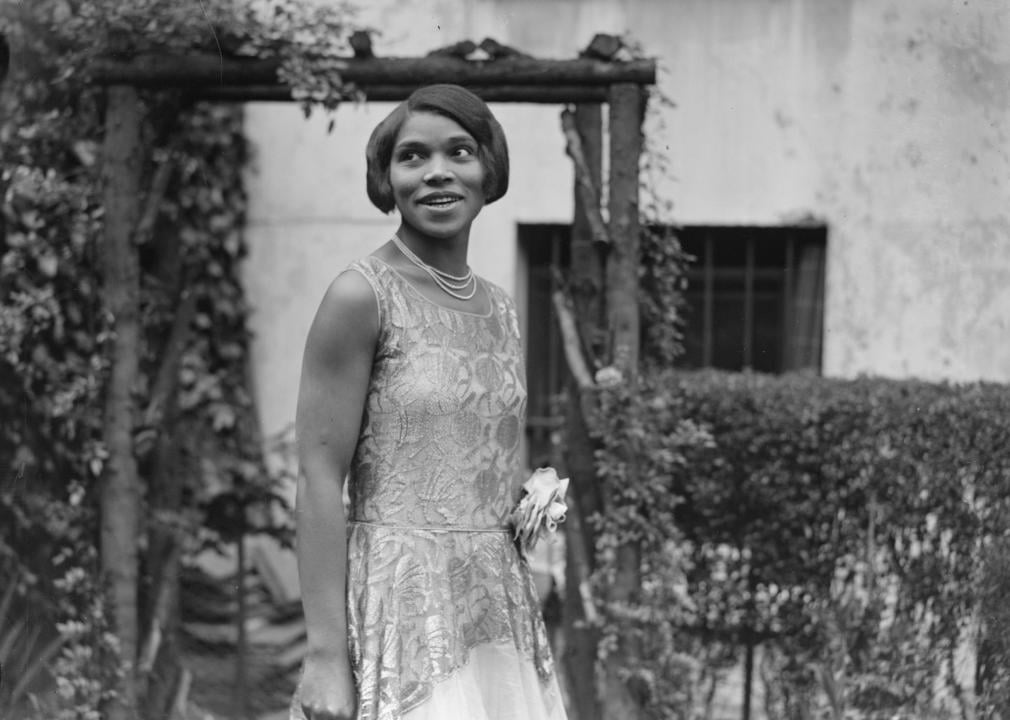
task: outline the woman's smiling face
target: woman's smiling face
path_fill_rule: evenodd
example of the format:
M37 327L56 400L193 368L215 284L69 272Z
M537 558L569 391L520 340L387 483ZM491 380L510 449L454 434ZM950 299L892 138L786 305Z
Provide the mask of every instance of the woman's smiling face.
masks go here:
M389 171L389 177L395 203L405 224L424 236L442 239L448 239L466 235L473 220L485 204L485 171L478 155L478 144L470 134L452 119L435 113L419 112L410 114L403 124L394 144Z

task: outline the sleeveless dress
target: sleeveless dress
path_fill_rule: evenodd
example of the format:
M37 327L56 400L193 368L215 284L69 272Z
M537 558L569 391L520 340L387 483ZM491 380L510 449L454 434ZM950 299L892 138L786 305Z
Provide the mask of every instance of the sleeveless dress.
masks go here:
M490 299L490 313L481 316L438 306L379 258L367 257L349 265L367 279L378 300L380 330L360 434L352 464L349 488L347 602L350 652L358 693L358 720L564 720L566 716L530 569L516 549L506 525L526 475L520 469L519 444L526 412L525 372L514 304L502 289L481 279ZM304 718L296 692L291 711L292 720Z

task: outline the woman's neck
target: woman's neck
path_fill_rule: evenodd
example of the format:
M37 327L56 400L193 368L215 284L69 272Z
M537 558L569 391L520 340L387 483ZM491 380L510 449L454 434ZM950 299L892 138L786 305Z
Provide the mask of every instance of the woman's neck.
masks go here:
M408 225L401 224L395 235L423 262L441 271L457 275L465 273L467 269L467 262L469 229L455 237L445 238L435 238L419 233Z

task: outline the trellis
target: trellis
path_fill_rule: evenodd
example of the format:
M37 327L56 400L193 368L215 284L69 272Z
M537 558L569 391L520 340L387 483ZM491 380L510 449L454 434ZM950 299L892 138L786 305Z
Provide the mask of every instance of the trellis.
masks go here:
M597 485L582 396L594 387L594 370L606 365L631 379L638 365L639 162L643 145L642 127L648 87L656 82L655 60L624 57L620 39L598 34L578 58L566 60L537 59L486 39L479 47L485 59L473 59L476 44L467 41L418 58L376 58L366 35L351 39L356 56L327 60L327 68L372 101L400 101L422 84L457 82L488 101L563 104L562 127L575 171L575 206L571 239L571 273L566 292L556 292L554 299L573 383L568 415L569 446L568 469L576 489L572 528L581 541L569 542L569 587L585 589L593 565L594 541L579 520L602 509L605 498ZM176 91L193 100L236 101L295 101L292 89L279 80L280 60L209 56L140 55L129 58L103 59L92 67L92 78L107 90L104 154L105 235L102 250L106 307L114 319L114 340L106 408L105 439L109 455L102 495L102 557L117 606L135 607L137 580L137 549L117 543L115 539L140 535L141 497L134 451L131 390L138 376L138 357L125 349L137 346L140 336L140 265L136 234L157 213L157 193L141 198L142 114L141 91ZM633 718L635 699L616 672L610 672L598 698L592 691L572 693L577 718ZM575 623L594 611L579 592L568 592L565 600L570 674L592 677L597 642L591 630L576 630ZM634 545L619 548L619 572L608 600L620 603L632 600L639 585L639 552ZM125 649L140 645L135 619L116 616ZM601 199L603 165L608 168L606 220ZM608 113L609 157L604 164L604 107ZM151 657L152 648L146 642L141 657L141 672Z

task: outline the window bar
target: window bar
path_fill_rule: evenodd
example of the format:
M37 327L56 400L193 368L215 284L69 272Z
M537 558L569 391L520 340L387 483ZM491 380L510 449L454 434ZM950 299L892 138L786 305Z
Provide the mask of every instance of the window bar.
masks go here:
M714 250L712 232L706 229L704 239L705 252L704 279L703 317L703 346L702 363L703 367L712 367L714 338L713 333L714 295Z
M755 249L755 239L753 235L749 235L746 239L746 252L744 288L743 368L750 368L753 363L754 300Z
M784 286L782 316L783 322L781 337L782 356L783 360L782 367L786 370L795 369L795 357L793 337L794 333L794 296L795 239L793 233L789 232L786 239L786 255L784 271Z

